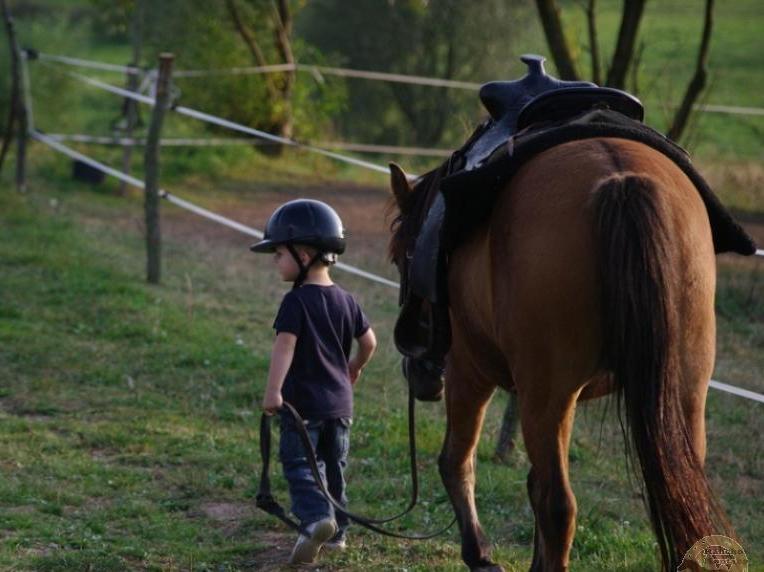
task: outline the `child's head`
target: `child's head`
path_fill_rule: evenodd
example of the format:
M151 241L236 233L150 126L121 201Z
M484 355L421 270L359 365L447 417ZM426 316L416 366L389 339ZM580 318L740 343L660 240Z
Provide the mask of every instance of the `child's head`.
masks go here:
M345 251L344 229L340 218L330 206L322 202L308 199L298 199L286 203L277 208L268 220L263 239L250 248L255 252L263 252L274 253L274 261L283 280L294 281L296 286L300 285L313 265L318 264L329 266L335 262L337 256Z
M312 268L318 265L329 267L335 262L325 256L316 256L322 254L316 249L307 245L293 244L293 248L297 255L296 259L285 244L276 246L273 252L273 259L277 269L283 281L295 282L300 275L301 267L306 268ZM316 262L312 263L310 262L317 258ZM330 255L336 257L336 253Z

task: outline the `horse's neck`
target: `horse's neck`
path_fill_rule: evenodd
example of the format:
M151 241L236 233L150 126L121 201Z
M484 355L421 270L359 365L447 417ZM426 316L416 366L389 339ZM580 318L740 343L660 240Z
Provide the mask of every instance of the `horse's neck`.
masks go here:
M449 282L450 304L454 312L464 320L468 321L470 327L481 331L482 334L489 334L487 328L492 322L493 308L492 291L493 269L491 265L489 231L487 227L475 233L467 242L459 247L452 255L449 262Z

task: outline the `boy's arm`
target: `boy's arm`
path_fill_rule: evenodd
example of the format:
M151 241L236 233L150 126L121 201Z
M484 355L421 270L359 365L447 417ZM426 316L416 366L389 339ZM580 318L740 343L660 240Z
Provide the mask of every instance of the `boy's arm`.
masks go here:
M376 348L377 342L373 330L369 327L365 333L357 339L358 345L358 349L355 356L348 362L351 384L354 385L358 379L363 368L370 360Z
M287 373L291 365L297 338L293 333L282 332L277 334L272 350L268 378L266 389L262 404L264 410L266 414L271 415L275 414L277 410L281 408L283 404L283 399L281 395L281 390Z

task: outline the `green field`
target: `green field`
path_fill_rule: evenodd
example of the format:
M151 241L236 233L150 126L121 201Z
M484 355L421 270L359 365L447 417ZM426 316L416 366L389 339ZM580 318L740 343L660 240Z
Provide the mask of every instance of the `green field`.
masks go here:
M12 154L0 174L0 570L280 570L293 542L291 531L253 507L259 469L258 407L265 381L273 315L287 286L278 282L267 260L248 253L250 239L163 203L163 281L154 287L145 284L142 201L137 191L117 198L113 179L94 187L71 181L71 161L34 142L30 148L29 193L21 196L12 189ZM346 220L352 241L344 261L395 279L384 257L386 177L291 150L276 158L242 148L165 150L162 155L163 183L169 191L259 228L273 205L298 196L325 198L352 216ZM580 511L571 571L656 570L656 549L640 499L639 484L627 474L614 404L603 401L580 406L571 449L571 473ZM348 492L353 511L380 516L401 510L409 487L404 385L391 335L398 300L393 290L336 271L334 279L357 295L378 333L381 348L357 386ZM750 558L750 570L764 571L764 420L760 404L711 389L708 401L708 471ZM764 244L764 116L697 115L687 144L703 174L759 241ZM764 393L764 260L721 255L718 264L718 352L715 379ZM499 392L491 406L478 454L477 506L497 559L509 572L529 569L534 525L524 485L529 466L521 447L508 466L493 461L493 449L506 397ZM763 42L764 4L756 0L718 3L708 103L764 108ZM701 1L648 3L643 29L646 45L640 80L650 122L659 126L688 77L699 30ZM347 552L325 556L321 571L462 571L457 532L423 543L387 539L354 527ZM64 78L55 69L32 63L35 122L44 131L107 134L121 101ZM27 2L16 23L23 41L45 51L119 63L127 61L128 46L99 42L78 23L87 1ZM418 405L422 505L400 525L410 532L431 530L452 518L435 465L444 430L443 404ZM208 135L201 126L170 115L165 135ZM616 24L617 1L602 1L603 48ZM563 2L566 25L584 39L579 2ZM120 150L80 145L79 150L119 166ZM545 52L538 30L530 28L527 51ZM419 173L433 161L401 158L403 166ZM276 463L275 493L286 504L285 487ZM134 176L141 176L141 152L134 158Z
M273 314L283 290L266 264L246 252L247 239L165 207L165 273L162 287L144 285L140 200L135 196L118 199L69 183L51 184L50 175L60 176L65 162L40 149L29 196L15 195L5 177L0 198L0 373L3 381L0 402L0 531L0 568L47 570L276 570L291 546L291 535L275 520L254 510L253 501L258 471L257 404L264 384ZM581 407L571 452L571 469L580 510L572 570L654 570L654 543L638 498L638 486L627 477L614 410L603 403ZM384 515L401 507L407 489L405 395L390 334L396 310L394 292L338 273L338 281L358 294L381 338L380 351L358 388L349 489L355 511ZM764 522L761 405L714 391L709 396L709 470L756 569L764 571ZM718 379L762 391L764 315L760 262L725 259L720 262ZM505 397L499 394L493 405L479 453L478 502L486 529L497 546L495 555L510 571L527 569L533 524L525 492L526 461L520 452L511 466L496 465L490 457ZM460 570L456 533L425 543L394 541L354 529L348 552L327 557L324 570ZM428 529L448 520L450 511L434 468L443 430L442 404L420 406L419 444L423 478L423 505L403 524L410 530ZM264 201L268 191L248 190L227 195L190 191L189 197L217 211ZM378 256L350 251L348 261L385 271ZM315 192L294 174L288 181L293 196ZM383 189L364 187L353 192L383 194ZM277 492L285 502L284 484L276 477Z

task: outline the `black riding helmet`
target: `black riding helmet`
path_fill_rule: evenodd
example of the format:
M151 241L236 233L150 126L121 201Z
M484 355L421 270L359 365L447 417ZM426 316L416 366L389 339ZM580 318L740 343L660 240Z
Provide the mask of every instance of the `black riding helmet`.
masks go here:
M263 240L250 246L252 251L261 253L274 252L278 246L282 245L286 247L301 270L292 288L298 288L306 278L310 267L320 260L327 264L336 263L336 256L343 253L346 245L343 226L340 217L329 205L320 201L308 199L297 199L284 204L275 210L267 222ZM303 245L315 248L317 252L307 266L302 262L294 245Z
M346 243L341 219L332 207L320 201L309 199L297 199L286 203L277 208L267 222L263 239L250 247L252 251L260 253L274 252L278 245L292 245L299 244L313 247L321 253L328 253L341 254L345 251Z

